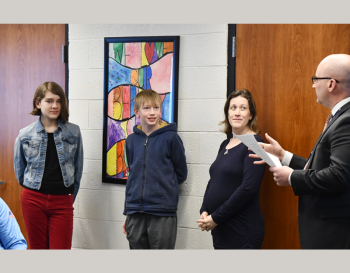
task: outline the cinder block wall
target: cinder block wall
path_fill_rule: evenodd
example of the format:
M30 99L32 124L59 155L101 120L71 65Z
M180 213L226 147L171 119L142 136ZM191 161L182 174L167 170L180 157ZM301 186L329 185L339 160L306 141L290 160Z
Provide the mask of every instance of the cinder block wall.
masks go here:
M128 249L128 243L121 227L125 217L123 213L125 186L102 183L102 140L103 118L103 79L104 37L180 35L178 130L185 147L188 166L188 178L180 187L180 197L178 211L178 231L176 249L213 249L210 232L200 232L196 222L199 217L199 211L206 186L209 179L209 168L216 156L220 144L225 138L218 123L224 118L223 109L226 96L227 76L227 24L183 25L179 24L169 25L155 24L143 25L131 24L127 25L117 24L69 24L69 100L70 122L78 124L82 132L84 147L84 167L80 190L74 205L74 218L73 249Z

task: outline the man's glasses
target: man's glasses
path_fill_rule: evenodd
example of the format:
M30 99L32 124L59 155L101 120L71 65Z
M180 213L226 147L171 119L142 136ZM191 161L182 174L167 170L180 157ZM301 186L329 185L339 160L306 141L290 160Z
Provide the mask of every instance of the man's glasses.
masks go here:
M316 84L318 80L328 79L329 80L333 80L337 82L338 84L339 82L339 81L335 79L327 77L319 77L313 76L312 79L313 84Z

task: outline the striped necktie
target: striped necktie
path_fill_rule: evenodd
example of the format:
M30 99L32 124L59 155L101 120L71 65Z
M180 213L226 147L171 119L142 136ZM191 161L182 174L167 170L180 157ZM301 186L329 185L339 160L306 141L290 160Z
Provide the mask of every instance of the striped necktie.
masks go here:
M330 121L333 117L333 114L331 113L330 112L329 116L328 116L326 121L324 127L323 131L326 129Z
M331 113L330 113L326 120L323 130L324 131L326 129L329 124L330 120L333 118L333 114ZM311 153L309 157L309 158L304 168L304 171L307 167L311 156Z

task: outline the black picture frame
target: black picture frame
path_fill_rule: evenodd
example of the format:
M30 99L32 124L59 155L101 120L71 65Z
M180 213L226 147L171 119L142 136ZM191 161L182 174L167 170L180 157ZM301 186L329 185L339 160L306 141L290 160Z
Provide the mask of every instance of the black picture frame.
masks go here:
M125 153L121 154L124 148L123 144L127 137L132 131L132 123L137 124L137 119L133 114L133 99L135 94L141 90L148 88L152 89L158 92L168 107L163 107L163 114L162 119L168 122L173 122L177 124L178 112L178 88L180 36L142 36L138 37L104 37L104 88L103 111L103 138L102 161L102 183L126 184L128 168L122 172L118 173L118 166L128 167L122 163L118 164L116 162L125 162ZM171 67L170 85L169 83L170 92L166 94L163 87L159 88L162 92L151 86L160 86L159 82L169 78L169 70ZM141 53L140 67L128 65L132 63L131 58L138 60L138 48L141 44ZM160 69L164 63L167 63L167 69ZM110 175L114 173L114 158L115 160L116 175ZM130 82L126 83L123 79L128 79L130 73ZM169 51L172 44L172 52ZM168 64L171 57L171 65ZM134 55L130 52L136 52ZM137 47L136 51L133 47ZM162 61L162 65L158 64ZM164 78L162 74L164 70ZM125 176L121 178L117 176Z

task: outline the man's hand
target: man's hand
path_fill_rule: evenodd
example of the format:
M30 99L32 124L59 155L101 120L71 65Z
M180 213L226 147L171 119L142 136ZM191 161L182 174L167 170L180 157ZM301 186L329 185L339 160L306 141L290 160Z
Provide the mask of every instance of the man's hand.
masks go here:
M270 142L270 144L264 143L259 142L260 146L267 152L278 157L281 162L284 156L285 152L285 151L280 145L277 141L272 138L266 133L265 134L266 139ZM254 164L261 165L259 164L263 164L267 163L263 160L259 160L261 161L254 161ZM260 159L260 157L258 155L254 154L249 154L249 157L253 158L257 158Z
M290 173L294 170L286 166L282 166L284 167L270 167L269 170L273 173L274 179L275 180L277 185L280 186L290 186L288 180Z

